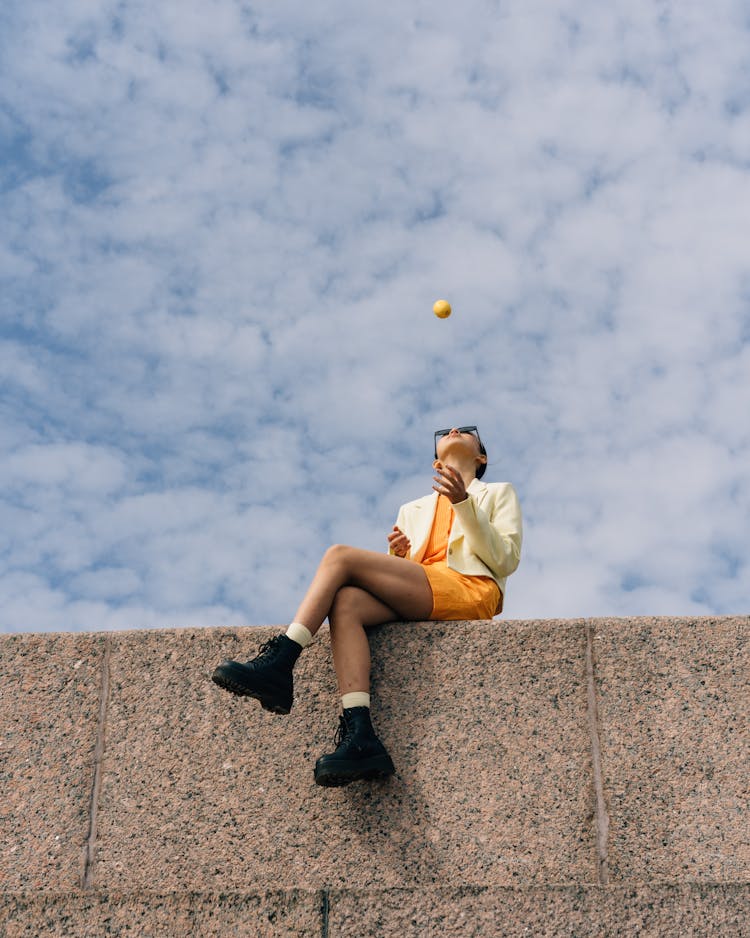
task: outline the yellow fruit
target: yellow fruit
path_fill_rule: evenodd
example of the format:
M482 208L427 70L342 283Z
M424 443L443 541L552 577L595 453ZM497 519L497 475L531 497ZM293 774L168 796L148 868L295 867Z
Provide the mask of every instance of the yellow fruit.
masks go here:
M433 306L433 311L436 316L441 319L444 319L450 316L452 311L450 303L447 300L441 299L435 302Z

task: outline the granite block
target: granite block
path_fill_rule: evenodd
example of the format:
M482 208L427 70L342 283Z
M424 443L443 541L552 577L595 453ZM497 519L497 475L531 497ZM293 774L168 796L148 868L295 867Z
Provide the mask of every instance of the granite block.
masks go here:
M403 820L423 852L421 882L506 885L517 883L597 881L589 732L586 720L585 635L580 622L455 622L383 627L372 631L373 682L378 694L377 718L387 729L391 753L399 769ZM404 646L403 635L406 628L414 634Z
M643 884L633 887L608 887L587 885L547 887L433 887L376 891L335 890L329 895L328 938L382 938L387 935L402 938L530 938L595 938L620 936L646 938L742 938L750 933L750 886L746 884L681 885L677 884Z
M321 898L319 893L299 890L287 890L246 894L187 892L164 894L145 892L138 893L20 894L0 894L0 934L5 938L98 938L103 935L125 938L222 938L230 934L235 938L317 938L321 933Z
M83 853L88 835L100 697L101 671L105 636L77 633L0 635L0 834L0 890L32 889L51 890L77 887L82 874Z
M313 782L314 759L332 747L340 706L325 628L295 668L295 705L290 716L269 715L253 700L235 698L210 683L212 669L223 657L249 658L278 628L196 629L118 633L112 636L111 685L93 886L105 890L201 888L238 891L279 888L387 887L450 882L485 884L597 881L589 736L586 720L585 637L581 623L395 623L372 630L374 724L396 763L397 775L386 782L355 784L343 789L322 789Z
M609 882L664 880L677 881L747 881L750 877L750 825L748 819L750 764L750 737L748 721L750 710L750 617L726 617L676 620L652 618L597 621L594 639L603 776L609 815Z

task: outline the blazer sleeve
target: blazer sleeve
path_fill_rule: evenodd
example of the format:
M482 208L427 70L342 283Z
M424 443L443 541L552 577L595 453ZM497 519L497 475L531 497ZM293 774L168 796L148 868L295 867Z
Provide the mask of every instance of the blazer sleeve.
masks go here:
M522 541L522 518L519 500L512 485L508 483L492 486L490 500L486 510L478 505L472 496L452 507L460 521L463 532L470 550L480 558L488 568L501 577L506 577L513 573L519 565Z

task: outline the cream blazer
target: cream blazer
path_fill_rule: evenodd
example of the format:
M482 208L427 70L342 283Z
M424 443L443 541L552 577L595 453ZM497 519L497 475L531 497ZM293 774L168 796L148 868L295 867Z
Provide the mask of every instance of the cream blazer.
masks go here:
M463 502L453 505L454 518L450 533L446 560L448 567L467 575L491 576L505 595L506 578L515 571L519 564L522 541L522 516L519 502L513 486L508 483L486 483L474 478L466 491L468 496ZM423 558L431 530L438 499L437 492L401 506L396 523L410 541L411 549L407 557L417 562Z

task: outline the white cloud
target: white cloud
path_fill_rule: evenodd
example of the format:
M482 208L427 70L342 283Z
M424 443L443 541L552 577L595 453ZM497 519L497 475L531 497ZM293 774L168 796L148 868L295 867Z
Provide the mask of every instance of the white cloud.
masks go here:
M2 14L0 193L5 242L0 246L1 526L0 629L23 630L283 621L291 615L323 549L334 540L380 550L400 502L429 490L433 428L477 421L489 449L491 478L515 481L528 520L523 565L509 583L506 616L737 612L747 604L749 352L747 31L743 5L727 0L714 5L485 2L358 8L334 1L310 6L288 0L258 11L236 1L16 5ZM440 324L429 312L438 295L453 301L454 315Z

